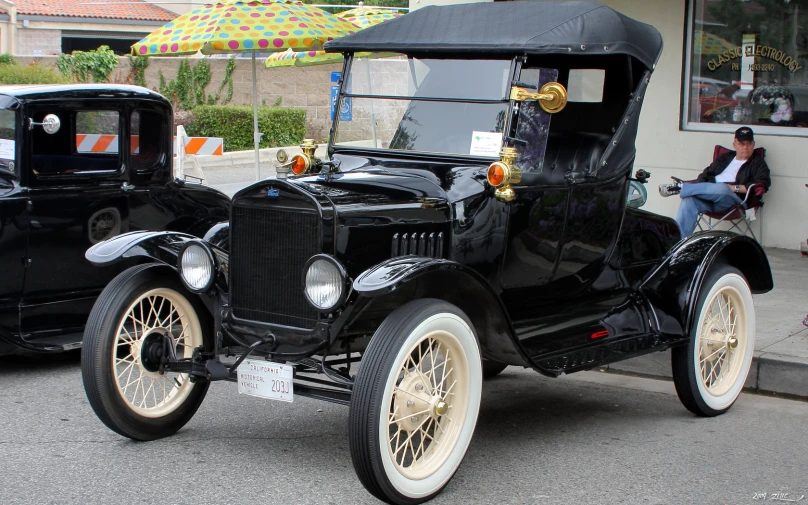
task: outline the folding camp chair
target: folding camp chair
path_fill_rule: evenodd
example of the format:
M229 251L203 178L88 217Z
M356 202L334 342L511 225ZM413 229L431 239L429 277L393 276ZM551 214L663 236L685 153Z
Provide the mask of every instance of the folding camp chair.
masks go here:
M747 191L742 203L725 211L700 213L697 223L698 229L702 231L715 229L721 222L727 222L732 224L728 231L737 230L740 234L749 235L758 240L750 225L751 221L757 218L762 218L762 208L763 204L762 197L767 189L761 184L753 184L747 187ZM713 160L730 150L717 144L714 149ZM765 158L765 148L755 148L755 153Z

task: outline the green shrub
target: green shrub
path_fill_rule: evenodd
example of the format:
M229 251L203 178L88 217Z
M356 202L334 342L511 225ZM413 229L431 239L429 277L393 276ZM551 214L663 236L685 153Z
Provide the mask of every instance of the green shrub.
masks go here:
M12 65L16 64L16 61L10 53L3 53L1 54L0 55L0 65Z
M225 151L236 151L253 149L253 108L248 106L200 106L193 110L194 121L186 128L188 135L204 137L223 137ZM305 110L292 108L258 107L259 131L263 134L260 145L262 148L294 145L301 143L305 135Z
M89 51L74 51L69 55L64 53L59 55L56 64L62 74L69 78L73 78L76 82L83 83L91 82L98 83L103 83L108 82L110 75L119 63L119 59L111 49L106 45L102 45L95 50Z
M68 83L67 79L51 68L34 64L26 66L12 65L0 65L0 84L55 84Z

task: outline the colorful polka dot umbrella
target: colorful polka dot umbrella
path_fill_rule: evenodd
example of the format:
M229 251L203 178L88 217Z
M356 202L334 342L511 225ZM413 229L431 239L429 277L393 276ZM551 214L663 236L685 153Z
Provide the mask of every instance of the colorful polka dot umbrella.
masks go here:
M152 33L131 47L133 54L150 56L194 53L201 50L203 54L238 52L245 51L274 52L288 49L301 50L322 46L326 41L358 31L354 25L319 8L298 3L288 3L275 0L229 0L223 2L207 4L181 16Z
M146 56L187 54L200 51L204 54L247 52L252 53L253 118L256 180L260 180L260 164L259 147L261 136L258 126L258 97L255 52L275 52L287 50L303 50L320 47L327 41L356 32L359 28L348 22L340 19L317 7L280 0L223 0L205 5L181 16L152 33L131 47L133 54Z
M403 14L391 9L381 9L365 7L359 7L338 14L337 16L342 19L348 21L361 28L366 28L403 15Z
M270 68L296 66L305 66L343 62L343 55L336 53L327 53L322 50L309 50L300 52L289 51L271 54L265 61L265 67ZM404 14L387 9L376 9L360 7L338 14L337 17L351 22L356 25L356 30L360 30L403 15ZM377 54L364 52L355 54L356 58L381 57L387 56L391 54Z

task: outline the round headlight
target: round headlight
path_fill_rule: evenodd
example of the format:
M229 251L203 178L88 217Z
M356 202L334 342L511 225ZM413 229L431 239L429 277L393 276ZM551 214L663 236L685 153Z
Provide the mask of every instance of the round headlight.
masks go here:
M200 292L207 290L213 282L214 266L212 256L208 249L197 243L190 243L181 253L179 263L180 274L185 284L191 291Z
M323 256L316 256L310 260L305 279L305 295L310 303L319 310L326 311L335 307L342 301L345 290L345 280L344 269L333 259Z

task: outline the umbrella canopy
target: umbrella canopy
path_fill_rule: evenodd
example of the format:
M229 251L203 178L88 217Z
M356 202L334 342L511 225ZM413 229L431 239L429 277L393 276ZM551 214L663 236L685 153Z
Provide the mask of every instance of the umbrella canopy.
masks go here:
M338 17L362 28L366 28L397 17L403 14L391 9L383 9L364 7L359 7L338 14Z
M721 54L738 46L718 36L698 29L694 34L693 45L694 53L709 56Z
M340 53L327 53L322 50L312 50L296 52L290 50L285 52L272 54L266 59L265 64L266 68L272 68L292 66L307 66L342 62L344 58ZM339 18L352 23L357 31L403 15L404 14L388 9L379 9L360 7L337 14ZM365 52L354 55L359 58L371 57L372 53ZM379 56L389 56L388 52Z
M173 55L195 53L200 50L203 54L251 52L252 56L255 161L256 179L260 179L260 167L259 148L261 134L258 130L258 103L255 53L319 48L327 41L356 32L358 28L349 22L342 20L319 8L299 3L293 3L280 0L224 0L205 5L181 16L151 33L132 47L132 52L137 55Z
M358 31L354 25L321 9L303 4L280 2L276 0L229 0L205 5L181 16L148 35L132 47L133 53L141 55L169 55L193 53L200 51L205 54L251 51L269 52L282 51L287 49L300 50L322 46L325 42Z
M342 62L344 58L340 53L327 53L321 50L312 50L300 52L295 52L290 49L286 51L270 54L265 61L265 68L272 68L294 66L304 66L321 64L336 63Z

